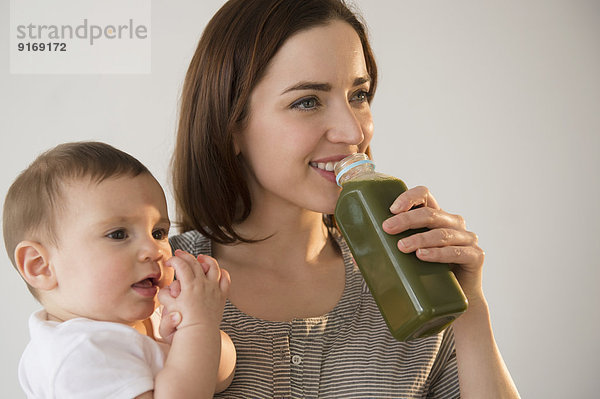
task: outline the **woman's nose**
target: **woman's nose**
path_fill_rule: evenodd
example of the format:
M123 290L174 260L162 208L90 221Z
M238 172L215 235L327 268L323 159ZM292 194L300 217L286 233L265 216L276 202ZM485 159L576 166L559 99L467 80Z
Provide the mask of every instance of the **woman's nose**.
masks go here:
M331 110L330 121L330 125L327 134L328 140L334 143L341 143L355 145L362 143L365 137L363 131L363 127L359 119L352 108L350 104L346 103Z

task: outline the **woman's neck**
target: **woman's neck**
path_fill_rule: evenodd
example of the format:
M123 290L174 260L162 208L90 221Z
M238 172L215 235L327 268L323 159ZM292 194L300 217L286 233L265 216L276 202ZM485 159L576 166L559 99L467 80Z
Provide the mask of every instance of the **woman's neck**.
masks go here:
M217 257L221 253L237 253L236 258L243 260L243 256L250 255L254 258L258 256L267 264L272 263L273 267L281 267L281 259L287 259L289 264L296 264L303 262L308 264L317 263L322 256L329 253L330 245L327 229L323 222L322 214L302 209L276 213L268 211L253 210L252 214L242 223L236 226L236 230L242 237L250 239L265 239L251 244L242 243L226 248L215 244L215 250Z
M256 318L273 321L289 321L297 318L316 317L325 314L333 309L342 296L345 284L345 270L343 261L328 236L327 229L323 222L321 214L304 210L295 214L282 212L268 217L257 212L238 226L238 232L244 237L252 239L267 238L261 241L249 244L223 245L213 243L213 255L222 267L230 273L233 283L229 295L229 300L241 311Z

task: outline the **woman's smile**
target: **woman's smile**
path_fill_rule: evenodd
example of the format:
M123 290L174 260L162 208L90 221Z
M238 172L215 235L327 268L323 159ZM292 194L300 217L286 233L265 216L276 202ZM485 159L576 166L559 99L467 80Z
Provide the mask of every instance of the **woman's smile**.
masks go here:
M335 165L341 160L351 154L342 154L340 155L332 156L315 160L310 162L309 164L318 174L326 179L331 182L336 183L335 172L334 174Z

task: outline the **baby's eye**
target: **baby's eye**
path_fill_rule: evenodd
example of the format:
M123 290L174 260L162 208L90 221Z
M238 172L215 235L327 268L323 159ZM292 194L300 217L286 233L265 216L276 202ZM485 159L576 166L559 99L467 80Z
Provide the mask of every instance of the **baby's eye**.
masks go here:
M128 237L126 232L124 231L126 230L116 230L106 235L108 238L116 240L123 240L127 238Z
M158 229L154 231L153 232L152 234L154 239L158 240L162 240L167 238L168 236L168 231L164 229Z
M297 101L291 105L291 108L298 109L303 111L307 111L312 110L317 108L320 104L319 100L315 97L306 97L308 98L303 98Z

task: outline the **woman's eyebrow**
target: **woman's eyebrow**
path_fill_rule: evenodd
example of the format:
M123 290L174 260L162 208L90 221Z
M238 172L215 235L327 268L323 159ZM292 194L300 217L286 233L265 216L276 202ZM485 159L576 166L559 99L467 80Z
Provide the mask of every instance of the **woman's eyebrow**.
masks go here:
M358 86L371 81L371 77L368 75L364 75L366 76L359 77L354 80L354 86Z
M331 91L331 85L328 83L322 83L310 81L303 81L296 84L285 89L281 94L284 94L291 91L302 90ZM362 84L370 82L371 80L370 76L366 75L367 76L358 77L353 81L353 86L358 86Z
M306 90L327 91L331 91L331 85L327 83L322 83L307 81L303 81L285 89L282 94L292 91L299 90Z

